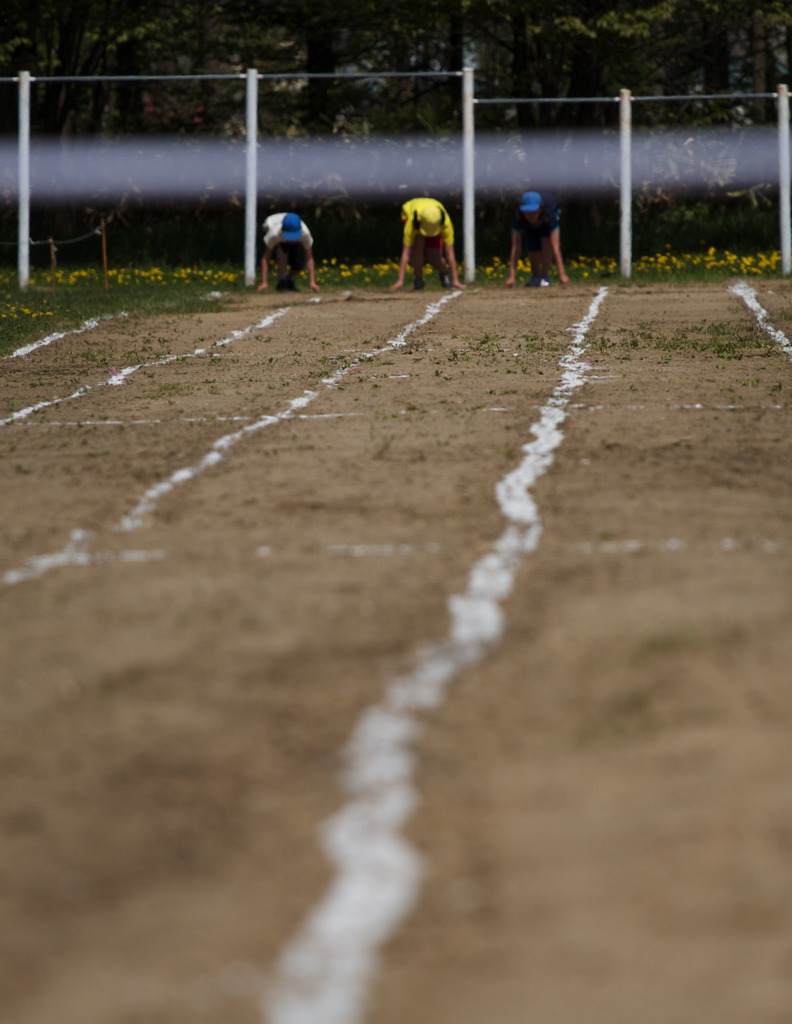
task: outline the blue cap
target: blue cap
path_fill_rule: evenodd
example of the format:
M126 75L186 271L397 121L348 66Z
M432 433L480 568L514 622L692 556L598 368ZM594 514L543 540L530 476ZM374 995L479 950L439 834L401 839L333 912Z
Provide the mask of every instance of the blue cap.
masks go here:
M283 219L281 232L283 240L289 242L299 241L302 234L302 223L300 217L295 213L287 213Z
M528 191L521 196L519 208L521 212L533 212L537 211L541 208L542 202L541 196L538 192Z

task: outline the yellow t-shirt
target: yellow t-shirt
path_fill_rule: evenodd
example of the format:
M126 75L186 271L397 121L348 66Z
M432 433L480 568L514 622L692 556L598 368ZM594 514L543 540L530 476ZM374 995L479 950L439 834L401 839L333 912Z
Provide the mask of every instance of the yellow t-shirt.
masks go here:
M404 225L403 244L408 247L414 242L416 237L419 233L427 237L442 235L444 244L452 245L454 241L454 231L451 219L442 204L432 198L415 198L403 204L401 214Z

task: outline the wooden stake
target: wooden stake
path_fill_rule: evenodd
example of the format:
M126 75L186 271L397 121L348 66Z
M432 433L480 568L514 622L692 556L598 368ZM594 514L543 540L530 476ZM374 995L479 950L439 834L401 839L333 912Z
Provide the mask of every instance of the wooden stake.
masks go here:
M105 291L109 291L108 269L106 231L105 218L101 217L101 224L102 252L103 260L104 282Z
M56 269L57 265L56 254L57 250L52 236L49 236L51 271L51 289L53 294L55 293L56 283Z

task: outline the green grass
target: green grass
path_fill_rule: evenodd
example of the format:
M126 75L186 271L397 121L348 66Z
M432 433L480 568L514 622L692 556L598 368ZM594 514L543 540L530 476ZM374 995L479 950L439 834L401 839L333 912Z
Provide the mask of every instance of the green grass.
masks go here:
M237 267L120 268L108 271L108 289L99 266L57 270L53 281L50 270L32 269L29 288L23 293L18 290L15 269L0 267L0 356L48 334L71 329L92 318L119 314L190 313L206 307L207 296L215 292L215 301L251 290L244 285L243 271ZM779 278L780 274L780 254L776 251L744 255L712 248L700 253L676 253L668 251L636 259L628 282L619 276L619 261L613 257L568 257L565 266L573 283L621 283L635 285L671 282L680 284L735 279ZM323 290L365 289L384 290L397 279L396 260L370 264L342 262L334 258L317 264L317 280ZM477 269L477 287L502 287L508 272L506 261L496 258ZM426 272L427 290L440 289L435 273ZM519 266L518 283L528 277L529 267L524 260Z
M781 255L779 250L749 254L739 254L730 250L721 250L711 247L704 251L692 252L673 252L669 244L662 252L636 258L632 265L632 279L637 283L656 283L664 281L674 281L678 283L711 281L732 277L750 278L779 276L781 272ZM571 259L568 273L587 279L619 275L619 260L614 257L584 257L578 260Z
M77 327L89 319L123 314L190 313L206 308L207 296L213 292L227 294L243 290L242 275L236 269L216 268L184 268L170 269L152 268L145 270L123 269L109 272L107 290L100 268L57 270L54 285L50 271L31 270L29 288L23 293L18 288L15 272L3 267L0 271L0 355L6 355L18 347L49 334Z

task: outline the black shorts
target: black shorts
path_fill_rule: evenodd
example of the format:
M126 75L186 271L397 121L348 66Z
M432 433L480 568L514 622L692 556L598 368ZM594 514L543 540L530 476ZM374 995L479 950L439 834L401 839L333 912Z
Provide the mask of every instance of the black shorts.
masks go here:
M295 272L303 270L306 264L306 260L305 249L301 242L281 242L275 248L274 254L277 259L278 249L285 254L289 268Z
M539 252L542 248L542 240L551 236L553 232L559 228L558 222L552 225L544 225L528 226L522 231L523 241L523 250L529 252Z

